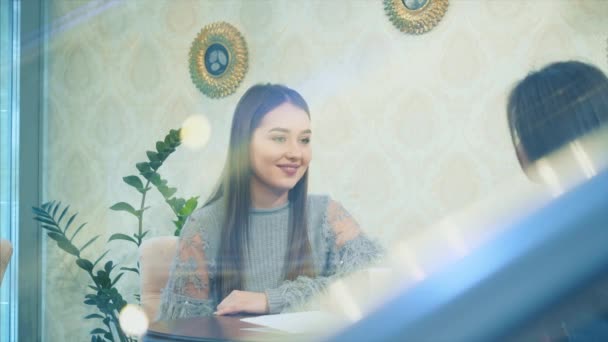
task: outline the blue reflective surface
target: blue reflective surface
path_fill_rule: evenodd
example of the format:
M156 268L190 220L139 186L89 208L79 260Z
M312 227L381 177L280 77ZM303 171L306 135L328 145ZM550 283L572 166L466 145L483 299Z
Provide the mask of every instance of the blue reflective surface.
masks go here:
M511 224L502 235L483 246L445 270L432 275L414 287L402 293L382 307L344 331L333 337L331 341L387 341L391 340L430 341L481 341L501 339L560 298L574 291L596 277L608 271L608 172L604 172L556 199L531 215ZM603 333L601 322L593 326L597 335Z

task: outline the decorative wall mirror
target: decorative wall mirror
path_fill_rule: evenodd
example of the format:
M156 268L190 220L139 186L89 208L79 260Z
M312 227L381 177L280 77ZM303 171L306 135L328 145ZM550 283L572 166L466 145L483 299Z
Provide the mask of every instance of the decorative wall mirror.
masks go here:
M193 41L189 56L189 64L190 74L193 82L201 92L212 98L220 98L234 93L243 79L248 67L248 50L244 39L238 30L233 26L225 22L217 22L205 26Z
M384 0L384 4L385 10L390 20L400 31L411 34L421 34L429 31L438 24L446 12L448 5L448 0Z

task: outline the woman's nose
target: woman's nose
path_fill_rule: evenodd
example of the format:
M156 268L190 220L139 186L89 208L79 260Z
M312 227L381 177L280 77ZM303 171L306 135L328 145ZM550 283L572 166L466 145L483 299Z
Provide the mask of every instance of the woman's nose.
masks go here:
M293 159L297 159L301 158L302 154L302 152L300 146L299 147L297 143L291 143L285 153L286 158L293 160Z
M301 157L301 153L296 152L298 151L289 150L285 155L286 158L290 160L296 160L300 158Z

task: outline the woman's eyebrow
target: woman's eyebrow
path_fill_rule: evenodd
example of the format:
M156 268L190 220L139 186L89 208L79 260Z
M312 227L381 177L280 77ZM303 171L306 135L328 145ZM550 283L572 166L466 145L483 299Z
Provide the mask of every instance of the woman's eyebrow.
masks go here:
M271 129L267 132L272 132L276 131L277 132L288 133L291 131L285 128L276 127Z
M273 128L268 131L269 133L272 132L290 133L290 130L285 128L284 128L277 127ZM310 134L312 133L311 129L308 129L301 131L300 134Z

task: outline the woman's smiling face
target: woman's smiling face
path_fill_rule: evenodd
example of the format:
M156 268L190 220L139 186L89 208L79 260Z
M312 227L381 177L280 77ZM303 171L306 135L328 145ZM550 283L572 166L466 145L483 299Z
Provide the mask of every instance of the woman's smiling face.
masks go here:
M287 101L266 114L261 121L259 126L253 132L250 145L250 161L253 174L251 179L253 191L260 190L270 191L277 194L284 194L294 187L306 172L312 157L312 152L310 143L311 133L309 113Z

